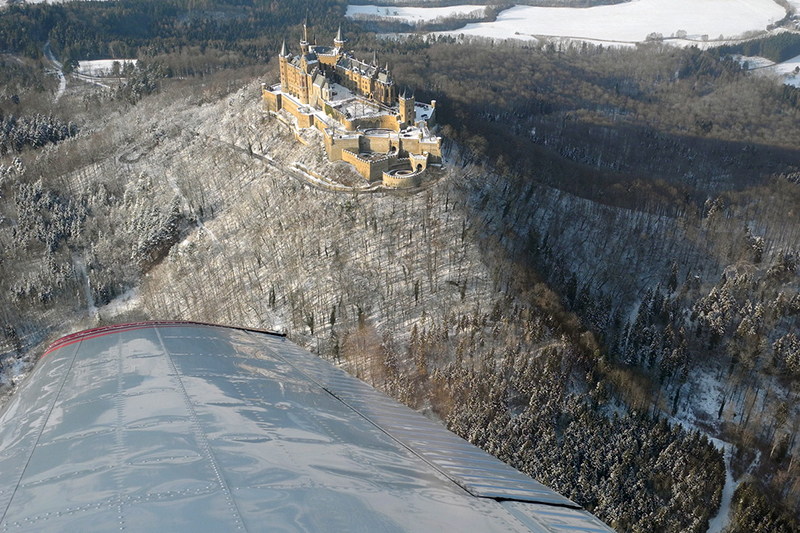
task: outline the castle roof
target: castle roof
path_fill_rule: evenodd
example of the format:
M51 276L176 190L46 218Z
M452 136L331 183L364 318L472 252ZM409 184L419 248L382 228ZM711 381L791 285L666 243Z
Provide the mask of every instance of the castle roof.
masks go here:
M338 66L344 69L358 72L363 75L371 77L376 74L378 69L375 66L369 65L354 58L346 54L345 56L341 57L337 63Z
M328 81L326 77L321 73L317 73L314 78L313 85L318 86L316 87L324 88L328 86Z
M321 45L315 45L312 49L315 54L319 55L323 55L330 56L335 55L334 50L327 46Z

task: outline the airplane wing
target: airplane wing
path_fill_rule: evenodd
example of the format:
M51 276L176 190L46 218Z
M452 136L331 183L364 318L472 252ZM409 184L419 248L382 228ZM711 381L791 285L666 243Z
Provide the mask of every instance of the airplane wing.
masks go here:
M148 322L94 329L68 336L52 344L0 415L0 531L214 531L339 532L462 531L606 532L613 531L580 507L443 428L275 333L194 323Z

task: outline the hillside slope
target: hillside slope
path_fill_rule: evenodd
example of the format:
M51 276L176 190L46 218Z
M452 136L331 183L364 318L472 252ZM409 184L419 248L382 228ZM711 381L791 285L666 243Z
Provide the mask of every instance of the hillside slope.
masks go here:
M138 319L187 319L286 329L296 341L413 406L445 421L453 430L568 495L621 531L658 523L663 531L703 531L719 504L724 472L721 454L702 436L678 429L640 411L630 412L615 398L607 377L610 371L592 336L538 277L520 251L531 242L522 223L507 223L516 184L460 157L457 147L451 147L445 175L432 188L414 195L335 193L310 186L289 169L292 163L347 179L350 168L329 164L312 132L305 145L260 110L258 82L233 91L197 85L174 87L131 106L108 105L106 113L89 110L80 136L41 151L25 153L3 182L3 273L7 353L34 354L39 341L86 325ZM535 226L560 217L553 207L525 221ZM528 195L525 202L544 201L559 194L543 187ZM11 374L13 357L4 362Z

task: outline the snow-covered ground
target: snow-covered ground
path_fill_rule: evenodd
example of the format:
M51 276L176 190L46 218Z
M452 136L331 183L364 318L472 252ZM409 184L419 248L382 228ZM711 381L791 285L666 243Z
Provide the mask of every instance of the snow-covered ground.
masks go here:
M796 87L800 87L800 55L781 63L775 63L769 59L757 56L736 56L736 60L743 66L746 62L748 70L753 70L765 75L771 75L777 77L782 83Z
M775 63L769 59L757 56L743 56L737 55L733 57L743 66L746 64L748 70L760 69L773 66Z
M43 48L44 55L51 64L59 79L59 87L53 101L57 102L65 92L66 88L66 80L62 70L62 65L54 56L50 48L50 43L48 39Z
M797 56L784 62L773 65L766 70L773 72L783 78L783 83L789 85L796 87L800 87L800 56Z
M645 41L650 34L661 34L664 38L686 36L674 43L710 40L740 36L746 32L765 30L768 25L785 17L785 9L771 0L634 0L626 3L585 8L560 8L517 6L501 12L495 22L475 23L445 34L486 37L497 39L534 39L541 36L570 38L581 40L630 44Z
M108 320L130 311L138 309L140 306L139 287L134 288L129 290L116 298L95 312L99 312L104 319Z
M348 5L346 13L346 17L354 20L389 19L408 22L414 24L428 22L439 19L458 17L479 19L483 16L486 6L466 5L426 8L414 7L360 5Z
M133 59L106 59L102 60L79 61L78 65L75 70L79 74L91 76L106 76L111 75L113 68L113 64L116 62L120 64L120 69L122 69L125 64L136 64L137 60Z

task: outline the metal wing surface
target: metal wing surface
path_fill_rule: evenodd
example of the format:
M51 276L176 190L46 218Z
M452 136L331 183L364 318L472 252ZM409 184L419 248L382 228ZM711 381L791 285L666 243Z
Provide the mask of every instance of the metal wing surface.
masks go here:
M501 462L443 428L276 334L192 323L141 323L90 330L63 338L51 346L0 415L0 531L213 531L340 532L462 531L606 532L611 530L577 505Z

